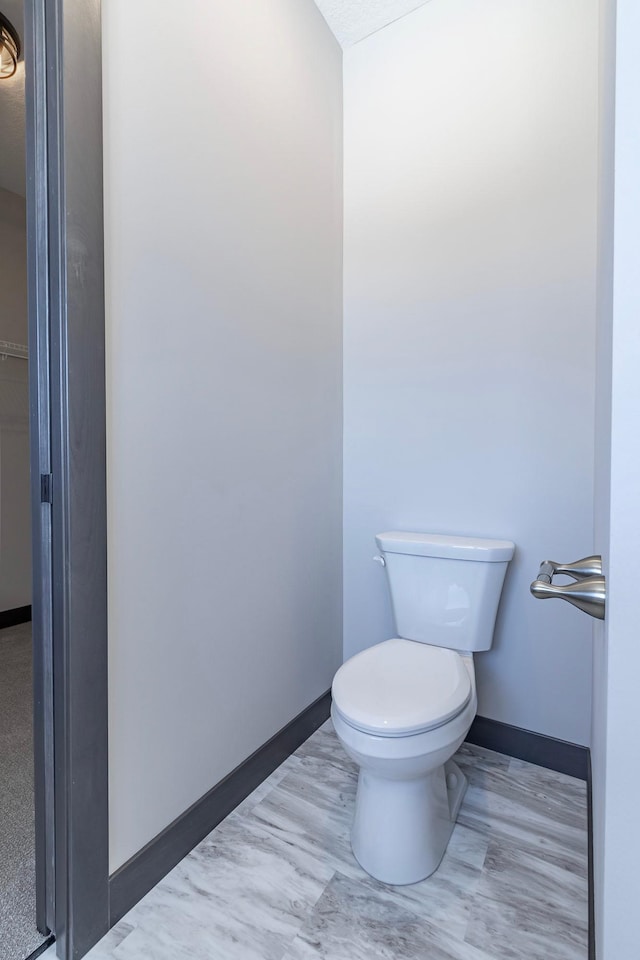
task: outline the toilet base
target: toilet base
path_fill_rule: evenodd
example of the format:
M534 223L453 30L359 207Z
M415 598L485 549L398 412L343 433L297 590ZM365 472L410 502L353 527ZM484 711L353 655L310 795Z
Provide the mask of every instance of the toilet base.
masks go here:
M407 780L382 778L364 769L360 770L351 840L354 855L362 867L377 880L392 885L404 885L416 883L431 875L438 867L446 850L467 786L467 779L452 759L423 776Z

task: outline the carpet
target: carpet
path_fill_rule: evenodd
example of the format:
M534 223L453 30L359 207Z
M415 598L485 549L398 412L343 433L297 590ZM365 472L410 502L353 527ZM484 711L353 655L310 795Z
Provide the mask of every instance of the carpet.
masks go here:
M37 930L35 918L35 845L33 777L32 672L31 623L0 630L0 960L23 960L45 941L45 937Z

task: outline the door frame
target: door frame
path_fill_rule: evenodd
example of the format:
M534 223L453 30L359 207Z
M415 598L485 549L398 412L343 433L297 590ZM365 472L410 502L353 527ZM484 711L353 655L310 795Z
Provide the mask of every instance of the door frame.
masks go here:
M633 742L637 720L637 677L640 670L640 648L637 635L637 531L640 521L637 492L640 481L640 453L636 437L640 408L638 312L640 307L637 254L640 231L640 181L637 174L640 155L640 103L637 92L640 75L637 52L640 35L640 8L635 0L606 0L602 3L600 217L599 250L599 329L600 359L597 398L597 461L599 465L596 504L596 545L603 554L607 579L607 618L596 629L594 649L593 780L595 911L596 956L601 960L637 956L637 935L635 883L640 846L638 831L630 828L637 815L638 771L627 746Z
M58 956L69 960L83 955L109 929L108 806L106 436L102 136L101 0L25 0L25 25L30 381L33 541L34 714L38 926L56 935Z

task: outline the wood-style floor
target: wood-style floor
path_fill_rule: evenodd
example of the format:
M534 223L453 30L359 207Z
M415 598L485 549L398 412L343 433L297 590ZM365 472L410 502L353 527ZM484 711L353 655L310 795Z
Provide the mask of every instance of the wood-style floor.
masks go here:
M587 819L585 783L466 744L456 758L471 782L444 862L432 877L415 886L390 888L371 879L355 862L348 843L357 776L328 723L317 732L125 917L89 955L92 960L390 960L587 960Z

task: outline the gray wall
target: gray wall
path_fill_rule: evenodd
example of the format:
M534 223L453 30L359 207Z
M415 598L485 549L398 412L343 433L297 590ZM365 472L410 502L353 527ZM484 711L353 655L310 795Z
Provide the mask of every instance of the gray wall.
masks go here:
M31 571L29 453L28 363L21 359L8 358L0 361L0 611L31 604ZM26 257L26 218L24 197L0 188L0 340L26 345L28 337Z
M342 96L341 51L312 0L224 0L176 5L165 0L107 0L103 3L108 364L108 453L111 869L116 868L329 687L342 653L341 544Z
M512 538L518 550L508 576L492 652L478 656L479 714L586 745L590 738L591 624L568 605L537 603L528 588L543 557L572 560L592 552L593 505L598 13L596 0L434 0L345 52L345 527L345 657L394 633L384 574L371 560L376 532L391 528Z

